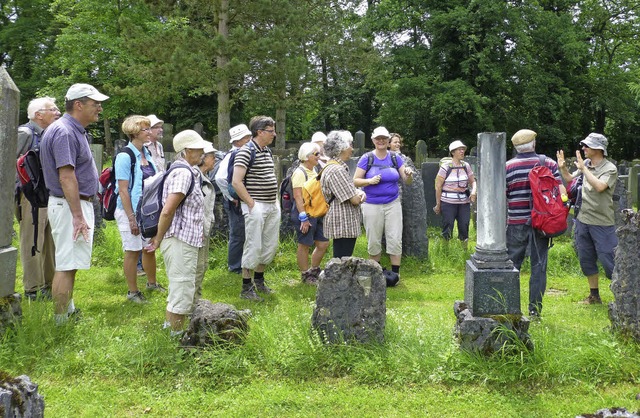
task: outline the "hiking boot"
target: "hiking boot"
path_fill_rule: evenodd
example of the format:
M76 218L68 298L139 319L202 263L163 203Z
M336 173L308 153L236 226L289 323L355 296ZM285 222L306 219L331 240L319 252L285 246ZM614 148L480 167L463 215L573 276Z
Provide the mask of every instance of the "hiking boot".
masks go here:
M303 283L308 284L313 286L317 286L317 276L313 274L312 269L307 270L301 273Z
M272 289L267 286L264 280L264 279L260 280L256 280L255 283L256 290L261 293L266 294L271 294L275 293Z
M256 289L254 285L252 283L248 286L247 286L243 284L243 287L240 296L240 298L260 302L264 300L256 293Z
M48 300L52 300L52 295L51 288L49 287L44 287L39 290L39 296L43 299Z
M146 273L143 268L137 268L137 276L142 276L146 275Z
M590 305L595 304L602 304L602 302L600 296L596 296L590 295L588 297L578 303Z
M146 289L149 290L153 291L157 291L161 293L166 293L167 291L165 288L158 283L157 282L152 284L147 282L146 285Z
M142 304L148 303L148 302L145 296L138 290L138 291L132 293L132 292L128 291L127 294L127 299L133 303Z
M36 301L38 297L38 292L36 291L28 291L30 292L25 292L25 299L29 299L31 301Z

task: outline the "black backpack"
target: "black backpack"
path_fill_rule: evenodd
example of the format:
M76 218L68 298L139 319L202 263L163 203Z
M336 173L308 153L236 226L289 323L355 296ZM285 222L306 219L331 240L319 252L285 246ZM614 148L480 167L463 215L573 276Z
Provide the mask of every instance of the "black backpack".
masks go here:
M292 175L299 169L301 169L304 175L305 181L309 179L308 178L306 171L298 162L298 166L293 169L283 180L280 185L279 193L280 197L282 210L287 213L290 212L295 204L295 200L293 194L291 179Z
M20 191L31 205L34 230L34 242L31 251L33 257L38 251L37 248L39 213L39 208L47 208L49 193L46 187L39 152L39 142L40 136L36 134L34 130L26 124L19 128L27 128L31 131L32 139L30 149L24 154L17 159L16 165L18 177L20 184ZM19 202L19 195L16 200Z
M99 180L102 190L98 195L101 210L102 218L106 220L115 220L115 212L118 195L115 191L117 182L115 172L115 163L117 155L118 154L123 152L129 155L131 163L130 167L131 173L131 180L129 183L129 192L132 190L135 179L135 172L136 158L133 151L127 147L122 147L114 157L112 166L104 169L100 175Z
M239 198L235 190L232 185L232 183L234 168L235 158L237 154L242 148L239 148L232 151L229 161L227 172L228 191L232 198L238 200ZM247 167L247 172L249 171L250 167L254 164L257 150L255 144L251 141L246 144L250 150L250 158L249 163ZM271 150L267 147L267 151L271 154Z

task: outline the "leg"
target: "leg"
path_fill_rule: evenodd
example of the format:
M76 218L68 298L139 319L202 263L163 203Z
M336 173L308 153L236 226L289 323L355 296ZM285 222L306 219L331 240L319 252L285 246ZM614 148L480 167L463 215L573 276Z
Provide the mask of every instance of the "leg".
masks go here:
M385 234L387 242L387 252L390 257L393 272L399 273L399 268L401 263L402 247L402 238L403 222L401 200L397 198L394 202L384 205L385 227Z
M128 288L130 293L134 293L138 292L137 279L137 262L140 255L140 251L130 251L128 250L124 252L124 273Z
M529 240L529 235L531 232L531 227L524 225L508 225L506 234L507 242L507 250L509 259L513 262L516 269L519 271L524 260Z
M20 258L23 268L23 283L24 291L35 296L37 291L45 285L42 259L44 249L42 243L44 239L44 230L43 225L47 223L46 212L46 208L44 218L39 215L43 212L39 211L38 236L38 243L37 248L39 252L32 255L32 248L34 244L34 230L31 204L25 199L23 194L21 194L21 220L19 224L20 252Z
M363 203L361 207L363 219L363 223L367 239L367 249L370 259L377 261L379 261L382 250L381 241L385 226L385 222L383 205Z
M184 317L191 312L192 308L195 291L195 282L196 266L198 259L198 248L172 237L163 240L161 244L161 249L165 262L166 270L169 281L169 290L167 298L166 319L169 323L173 331L181 331L184 324Z
M309 270L309 253L310 247L301 243L298 243L297 250L297 262L300 272L304 272ZM314 252L315 254L315 249Z
M471 204L463 204L461 205L455 205L459 207L458 208L457 218L458 232L458 238L464 242L468 240L469 234L469 229L470 219L471 211L470 213Z
M243 249L245 238L245 231L244 218L238 207L235 207L232 202L225 200L224 203L224 207L227 213L229 222L228 262L228 267L230 271L237 271L241 270Z
M356 243L356 238L340 238L333 240L333 258L351 257Z
M73 298L73 292L75 277L77 270L71 270L69 271L57 271L54 276L52 290L52 295L54 302L54 312L58 315L62 315L68 312L69 301Z
M451 239L452 235L453 228L455 220L456 210L455 205L444 202L441 202L442 225L442 234L444 239L447 240Z
M152 285L157 283L157 263L156 259L155 252L147 252L146 250L142 250L142 260L143 266L147 276L147 283Z
M329 241L315 241L315 248L312 254L311 259L311 266L314 268L319 267L329 246Z
M529 284L529 304L528 309L530 313L534 312L540 315L542 308L542 302L543 296L546 290L547 276L547 267L549 244L549 239L541 236L532 230L530 239L531 245L531 253L530 257L531 263L531 274Z

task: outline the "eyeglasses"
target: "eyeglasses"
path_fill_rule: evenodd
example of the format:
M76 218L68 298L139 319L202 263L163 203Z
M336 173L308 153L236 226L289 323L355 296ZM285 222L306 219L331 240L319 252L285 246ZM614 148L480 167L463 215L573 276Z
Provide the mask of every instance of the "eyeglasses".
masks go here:
M154 127L150 128L150 129L163 130L163 126L158 126Z
M320 154L319 152L315 152L311 154L315 156L317 157L321 155Z
M140 129L141 132L148 132L152 129L150 128L143 128L145 129Z
M274 129L270 130L264 129L262 129L262 131L267 132L271 134L272 134L276 131Z

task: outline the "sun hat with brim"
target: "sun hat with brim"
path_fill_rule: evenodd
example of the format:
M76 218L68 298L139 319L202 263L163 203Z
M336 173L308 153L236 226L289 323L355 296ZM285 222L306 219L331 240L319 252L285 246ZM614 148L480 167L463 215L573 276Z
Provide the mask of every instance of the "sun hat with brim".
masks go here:
M371 138L374 139L379 137L383 137L390 138L390 133L385 127L381 126L374 129L371 135Z
M155 114L152 114L147 116L147 117L150 121L150 127L153 127L158 124L164 124L164 121L158 118Z
M322 132L319 131L314 133L311 139L311 142L314 143L321 142L325 142L327 138L327 136Z
M203 152L204 154L215 153L217 150L214 148L212 143L207 141L205 141L206 143L205 147L203 148Z
M459 148L464 148L466 151L467 147L467 146L462 143L462 141L458 140L456 140L449 145L449 150L450 152Z
M516 146L526 144L531 142L536 139L537 133L531 130L527 129L523 129L518 131L512 136L511 140L513 145Z
M209 142L204 140L196 131L192 130L184 130L175 135L173 139L173 144L175 152L178 153L186 149L204 149Z
M608 140L604 135L596 133L590 133L587 137L580 142L580 145L584 145L592 149L598 149L603 150L605 156L607 156L607 152Z
M230 143L241 140L245 137L248 136L252 136L251 132L245 124L241 124L231 128L229 132L230 134Z
M68 90L65 96L65 100L69 101L82 98L87 97L98 102L102 102L110 98L108 96L101 93L94 87L88 84L81 83L77 83L72 85Z

